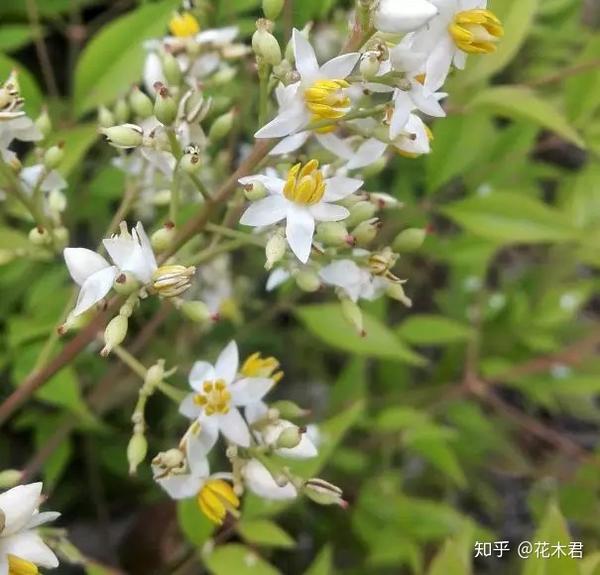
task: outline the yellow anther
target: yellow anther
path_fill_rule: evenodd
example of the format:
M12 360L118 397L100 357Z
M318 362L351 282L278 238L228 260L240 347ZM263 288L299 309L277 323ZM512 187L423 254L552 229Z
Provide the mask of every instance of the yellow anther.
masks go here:
M223 414L228 413L230 408L231 394L228 389L226 383L222 380L204 381L202 387L203 392L194 396L194 403L203 408L206 415Z
M196 269L194 266L187 267L180 265L170 265L164 265L155 270L152 277L152 286L160 296L167 298L176 297L188 289L191 285Z
M449 27L449 31L457 47L467 53L472 54L488 54L496 51L496 44L504 33L503 27L501 22L494 13L489 10L483 9L474 9L457 13Z
M218 524L222 524L228 512L234 516L238 515L237 509L239 508L240 502L233 489L230 484L222 480L209 480L204 485L198 494L197 501L201 511L212 521Z
M8 556L9 571L9 575L36 575L39 573L38 568L35 564L10 554Z
M344 80L316 80L304 93L305 103L312 114L314 121L329 120L337 120L346 115L351 107L351 101L344 90L349 87L349 83ZM334 130L334 125L316 130L320 132L328 132Z
M262 357L260 352L256 352L247 358L243 364L240 371L245 377L264 377L272 379L276 382L280 381L284 375L282 371L277 371L280 365L279 361L274 357Z
M325 190L325 186L323 174L319 169L319 162L316 160L312 160L303 166L299 163L293 166L288 173L286 183L284 187L283 194L289 200L302 205L312 205L318 203L323 197Z
M196 18L190 12L185 12L181 13L175 13L169 23L169 29L172 34L177 37L188 37L196 35L200 31L200 26Z

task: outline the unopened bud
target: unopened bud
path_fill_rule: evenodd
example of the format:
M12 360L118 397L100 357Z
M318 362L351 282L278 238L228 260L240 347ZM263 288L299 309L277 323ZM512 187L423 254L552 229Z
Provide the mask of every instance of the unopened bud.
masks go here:
M154 84L154 87L157 93L154 105L154 113L159 122L165 125L171 125L176 118L177 114L177 105L174 99L170 94L166 86L159 82Z
M125 99L121 97L116 103L113 111L116 124L122 124L127 122L129 118L130 114L130 109Z
M358 246L363 246L367 245L373 241L377 235L381 227L381 221L377 218L373 218L359 224L357 227L352 230L352 235L355 239Z
M128 295L136 291L140 288L140 282L129 272L121 272L116 278L113 284L113 288L118 294L123 295Z
M252 182L254 183L244 185L243 188L245 197L250 201L257 201L264 198L268 194L265 185L258 181Z
M100 131L106 138L109 144L117 148L124 149L134 148L141 145L143 141L143 132L142 128L134 124L123 124L121 125L114 126L107 128L102 128Z
M146 457L148 446L146 438L142 433L134 433L129 442L127 449L127 457L129 465L129 475L135 475L138 467L145 459Z
M353 205L350 209L350 214L344 222L348 227L352 227L372 218L377 211L377 207L372 203L368 201L362 200Z
M314 271L310 270L302 270L295 275L294 278L298 287L303 291L310 293L315 292L320 289L321 285L320 280L318 276Z
M237 74L237 70L231 66L222 66L211 78L211 84L215 86L219 86L224 85L230 83L234 79Z
M275 446L277 448L292 449L298 446L302 440L302 436L305 430L295 425L290 425L281 431L276 441Z
M180 304L179 308L185 317L194 322L202 324L207 322L211 319L212 315L208 307L204 302L196 300L197 301L187 301L187 300Z
M193 266L188 267L180 265L163 265L153 272L152 285L154 289L160 296L168 298L177 296L186 291L191 285L191 281L197 269Z
M269 65L274 66L278 65L282 59L281 49L277 40L271 33L269 29L272 24L268 21L260 18L257 22L257 29L252 38L252 47L259 60Z
M13 487L19 483L21 478L22 473L20 471L12 469L8 469L0 472L0 489L8 489ZM3 530L1 509L0 510L0 534Z
M119 314L112 319L105 328L104 335L105 346L101 351L102 357L107 357L114 348L122 343L127 335L128 327L128 320L124 315Z
M162 59L162 66L164 75L167 81L170 86L178 86L181 82L182 77L182 73L181 69L177 60L173 54L167 51L162 54L161 61Z
M184 150L184 154L181 159L180 166L182 170L189 174L193 174L197 172L200 167L200 149L196 146L190 145Z
M134 86L129 96L129 103L134 114L143 119L150 117L153 113L153 103L149 96L144 93L136 86Z
M421 248L425 240L427 233L425 229L417 228L410 228L401 232L395 239L392 244L393 249L402 253L411 253L416 251Z
M164 251L170 248L175 237L177 232L173 225L166 225L155 231L151 236L151 245L155 252L159 253Z
M353 245L354 241L353 237L349 233L345 225L341 222L322 222L317 225L315 238L327 246L338 247Z
M30 230L29 235L29 240L33 245L38 246L44 246L50 244L52 239L50 233L44 228L37 226Z
M228 135L232 128L235 115L233 111L230 111L218 117L213 123L209 131L209 139L214 142L216 142L224 138Z
M36 128L40 131L44 138L48 137L52 130L52 123L50 117L46 108L44 108L42 112L35 121Z
M64 144L60 142L60 144L52 146L45 152L43 160L45 167L49 170L55 169L59 166L62 161L64 157Z
M154 387L159 384L163 381L165 375L164 366L164 360L160 360L155 364L153 365L147 370L146 375L144 380L147 385L151 387Z
M341 489L335 485L328 482L322 479L316 478L307 480L303 487L303 493L313 501L321 505L338 505L343 508L347 508L347 502L343 498L343 493Z
M98 107L98 123L101 128L109 128L115 125L115 116L104 106Z
M366 336L366 332L364 328L363 314L359 306L354 301L344 296L341 300L341 307L343 316L352 326L358 334L362 337Z
M266 18L273 21L277 19L281 13L284 5L284 0L263 0L262 6L263 12Z
M388 194L384 193L369 193L369 200L376 205L379 209L386 209L401 208L403 205L399 200L392 196Z
M287 419L295 419L305 417L310 414L310 411L302 408L293 402L288 400L280 400L282 401L277 401L271 404L271 408L277 410L278 418Z
M378 74L380 67L380 62L376 54L369 52L363 55L361 59L360 66L360 72L363 77L368 80L374 78Z
M51 212L56 214L61 213L66 209L67 205L67 199L65 195L62 191L57 189L53 189L48 195L48 206Z
M54 228L52 232L54 243L56 249L61 251L69 245L69 232L67 228L63 226L59 226L61 227Z
M386 293L389 297L402 303L408 308L412 307L412 301L406 294L403 287L403 282L394 282L390 283L386 290Z
M271 270L275 264L281 260L285 255L287 247L287 243L284 237L280 233L276 233L271 236L267 243L265 251L266 253L266 257L265 270Z

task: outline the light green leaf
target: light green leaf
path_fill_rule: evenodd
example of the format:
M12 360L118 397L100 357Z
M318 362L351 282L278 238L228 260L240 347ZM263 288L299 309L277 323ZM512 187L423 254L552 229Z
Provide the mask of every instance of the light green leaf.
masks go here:
M424 412L408 406L391 406L382 410L377 416L373 423L376 428L383 432L388 432L401 431L425 425L430 422L429 416Z
M204 557L204 561L206 566L213 575L279 575L279 571L259 556L256 552L249 548L239 544L230 544L217 547L212 553Z
M531 89L515 86L494 86L479 92L470 103L469 108L474 110L481 109L490 110L498 115L512 119L529 121L543 128L553 132L581 148L585 148L585 144L579 134L571 125L564 115L553 105L540 97Z
M247 543L260 546L287 548L291 548L295 546L295 541L291 536L275 523L266 519L242 519L239 523L237 529L241 536Z
M31 26L23 24L4 24L0 29L0 51L11 52L29 44L32 40L33 34Z
M443 547L433 560L427 575L469 575L472 573L470 562L466 561L460 545L451 540L445 543Z
M200 510L195 499L195 498L182 500L177 502L177 516L179 526L188 541L197 547L201 547L208 539L212 534L215 528L215 524L210 521Z
M131 85L139 80L145 56L143 45L144 40L160 35L165 31L169 16L178 3L173 0L164 0L157 3L145 5L115 20L103 28L101 32L91 40L84 50L76 66L75 75L74 103L76 113L80 115L102 104L109 104L121 94L125 93Z
M12 70L17 70L21 93L25 100L24 109L33 119L40 112L42 100L42 94L34 77L21 63L0 53L0 82L4 82L10 74Z
M321 550L304 575L332 575L333 571L333 551L331 545L327 544Z
M600 105L600 99L598 95L600 91L600 71L597 64L597 58L600 51L600 35L592 36L586 46L569 66L583 66L596 63L588 69L582 72L564 80L565 90L565 106L569 116L578 127L583 128L592 120Z
M417 345L427 345L444 344L467 340L472 336L472 329L469 327L449 318L441 316L421 314L422 315L412 315L399 326L398 333L402 338L411 343Z
M322 341L338 349L361 356L368 356L388 359L408 363L414 365L423 365L426 361L407 346L386 326L377 319L367 313L363 312L366 337L360 337L353 328L349 326L342 314L340 304L318 304L300 307L295 313L311 333Z
M504 244L519 243L564 242L576 239L578 234L577 230L571 226L563 214L549 207L537 199L515 193L505 192L494 192L489 194L471 197L451 204L443 209L443 213L472 233L491 240L495 240Z

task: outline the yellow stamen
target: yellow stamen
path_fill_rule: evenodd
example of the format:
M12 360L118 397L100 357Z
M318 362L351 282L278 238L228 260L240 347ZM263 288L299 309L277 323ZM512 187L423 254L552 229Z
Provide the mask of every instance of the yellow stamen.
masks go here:
M472 54L488 54L496 51L496 44L504 33L503 27L501 22L494 13L489 10L483 9L474 9L457 13L449 27L449 31L457 47L467 53Z
M240 373L246 377L264 377L272 379L277 383L281 380L284 375L282 371L277 371L280 364L276 358L272 357L262 357L260 352L256 352L247 358L241 368Z
M193 277L197 269L193 266L188 267L180 265L163 265L154 271L152 278L152 283L153 287L160 296L168 298L175 297L186 291L191 285Z
M325 192L325 186L323 174L319 169L319 162L316 160L312 160L303 166L299 163L293 166L288 173L287 180L283 192L284 196L289 200L302 205L312 205L317 203L322 199Z
M314 121L329 120L337 120L346 115L351 107L351 100L345 93L344 89L349 87L349 83L344 80L316 80L304 93L305 103L312 114ZM322 133L333 131L336 126L330 126L316 130Z
M35 564L20 558L13 555L8 555L9 575L36 575L39 573L38 568Z
M228 512L233 515L238 515L237 510L240 505L239 499L230 484L222 480L217 479L207 481L198 494L197 501L201 511L212 521L218 524L222 524Z
M175 13L169 23L169 30L174 36L182 38L196 35L200 31L200 26L196 18L190 12L184 12L182 13Z
M210 416L216 414L228 414L230 407L231 395L224 380L220 379L215 381L205 380L202 387L203 392L194 396L194 403L203 408L206 415Z

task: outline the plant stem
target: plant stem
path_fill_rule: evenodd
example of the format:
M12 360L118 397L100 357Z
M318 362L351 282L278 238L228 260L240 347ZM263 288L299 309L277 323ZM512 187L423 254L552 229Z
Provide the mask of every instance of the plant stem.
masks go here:
M259 83L259 108L258 127L261 128L266 124L268 116L269 85L270 66L263 63L259 63L258 67Z

